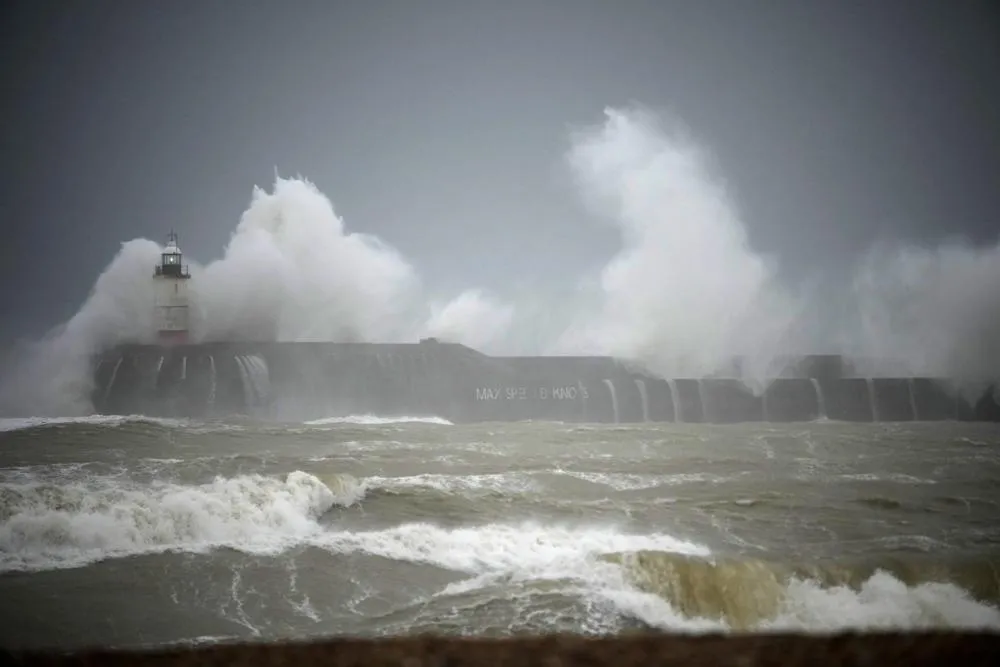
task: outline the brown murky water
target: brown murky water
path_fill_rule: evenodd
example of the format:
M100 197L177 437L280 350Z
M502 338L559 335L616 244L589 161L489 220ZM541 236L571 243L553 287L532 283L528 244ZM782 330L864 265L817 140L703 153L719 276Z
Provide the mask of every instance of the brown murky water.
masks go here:
M159 644L184 641L430 632L489 635L545 632L618 633L644 627L680 630L793 628L817 631L848 627L1000 627L1000 426L967 423L599 426L534 423L459 426L429 422L388 422L364 418L306 424L208 423L96 418L63 422L4 422L0 439L0 644L8 647Z

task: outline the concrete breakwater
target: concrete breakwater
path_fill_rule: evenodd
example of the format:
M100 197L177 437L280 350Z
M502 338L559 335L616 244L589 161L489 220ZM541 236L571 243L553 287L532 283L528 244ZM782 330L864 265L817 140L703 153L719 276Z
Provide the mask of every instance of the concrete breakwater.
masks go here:
M139 414L195 418L241 414L289 421L364 414L384 416L438 416L454 422L537 420L612 423L666 422L707 423L811 421L817 419L866 422L963 420L1000 421L1000 409L990 386L976 396L957 391L947 378L858 376L847 361L835 355L813 355L789 360L761 395L755 395L737 376L659 379L609 357L489 357L465 346L431 341L409 344L326 343L213 343L174 346L130 345L117 347L94 360L92 401L96 412L107 414Z

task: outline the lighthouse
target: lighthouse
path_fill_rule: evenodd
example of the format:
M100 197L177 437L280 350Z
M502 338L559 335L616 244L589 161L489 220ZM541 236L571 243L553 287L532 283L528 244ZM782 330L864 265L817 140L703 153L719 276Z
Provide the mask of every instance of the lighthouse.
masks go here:
M161 263L154 268L157 337L160 343L168 345L188 343L189 337L189 304L187 282L191 277L183 263L183 256L177 242L177 235L171 231L168 237L168 242L161 255Z

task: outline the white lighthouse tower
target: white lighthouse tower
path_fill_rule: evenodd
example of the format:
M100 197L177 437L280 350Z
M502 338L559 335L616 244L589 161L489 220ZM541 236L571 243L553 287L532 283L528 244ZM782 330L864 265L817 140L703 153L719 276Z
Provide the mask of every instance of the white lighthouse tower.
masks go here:
M187 282L191 277L182 261L183 257L177 243L177 235L172 231L168 237L168 241L161 256L161 263L155 267L154 277L155 283L155 299L157 334L160 344L170 345L187 343L189 339L189 304Z

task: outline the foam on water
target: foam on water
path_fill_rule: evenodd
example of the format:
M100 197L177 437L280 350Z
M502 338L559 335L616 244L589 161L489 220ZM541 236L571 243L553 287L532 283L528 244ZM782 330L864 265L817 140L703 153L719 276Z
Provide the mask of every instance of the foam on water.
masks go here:
M365 478L369 487L391 490L411 488L426 488L449 494L464 494L470 492L494 492L508 494L519 494L544 491L552 478L571 478L609 489L615 492L632 491L687 484L717 484L728 480L723 476L698 473L690 473L670 475L662 475L626 473L604 473L555 469L553 470L494 473L464 474L429 473L389 477L375 476Z
M734 629L734 619L698 612L667 592L640 585L627 555L647 551L702 560L714 558L708 546L664 531L636 535L611 524L564 524L548 521L515 521L448 527L429 522L407 522L368 531L321 524L318 518L333 507L359 504L370 489L425 486L459 494L486 489L507 493L523 491L517 483L531 476L505 475L372 477L360 480L339 473L321 478L297 470L283 477L244 475L191 486L161 483L139 486L109 476L58 484L22 481L0 485L0 571L33 571L82 566L99 560L171 550L201 552L222 546L254 554L276 554L297 545L310 545L333 554L360 554L437 567L467 576L437 591L437 597L489 590L503 594L505 584L539 582L547 590L580 597L653 626L686 631ZM831 586L801 576L782 582L753 578L754 586L767 588L772 613L760 613L739 628L828 630L855 627L1000 627L1000 610L973 599L960 587L943 581L907 585L887 572L876 572L857 587ZM593 481L615 487L632 487L637 480L626 475L621 479L597 477ZM725 591L726 604L740 604L740 588ZM697 594L712 595L708 588Z
M847 630L908 630L952 628L1000 630L1000 609L975 600L963 589L951 583L927 583L909 586L892 575L881 572L873 575L856 590L846 586L826 588L809 579L795 579L787 585L778 615L751 625L747 629L762 631L782 631L831 632ZM732 629L726 620L686 616L662 597L625 586L601 591L601 595L613 603L621 612L634 617L653 627L677 631L727 631Z
M12 418L0 418L0 432L5 432L48 427L65 426L77 424L82 425L114 427L134 423L156 424L169 427L181 427L189 424L187 420L148 417L141 415L88 415L73 417L34 417Z
M627 581L636 589L653 594L671 604L669 614L638 607L639 618L655 626L674 627L677 616L711 622L721 629L748 630L786 629L793 630L828 630L854 628L1000 627L1000 609L972 597L968 592L945 579L949 570L934 566L921 568L919 563L893 564L913 580L909 586L887 569L859 563L798 564L770 563L749 557L733 558L691 558L671 552L634 552L608 555L605 559L618 564ZM957 563L951 574L966 577L975 570ZM987 561L978 568L992 578L992 564ZM996 602L996 586L990 586L991 592L979 591ZM625 604L629 595L617 594Z
M931 582L908 586L897 578L885 572L878 572L865 581L858 591L845 586L824 588L809 580L795 579L788 586L786 602L780 615L772 621L760 624L763 629L812 629L835 630L851 628L880 629L931 629L943 626L972 629L979 628L1000 629L1000 610L977 601L959 587L949 583Z
M430 416L426 417L413 416L383 417L372 415L351 415L353 416L321 418L304 422L307 426L323 426L339 424L370 425L382 425L418 423L438 425L454 425L450 421L443 418Z
M537 490L541 487L533 480L530 474L518 473L468 474L458 475L431 473L415 475L391 477L372 476L365 480L372 487L389 490L416 488L428 488L445 494L459 494L471 492L495 492L509 494L525 493L533 490Z
M566 158L584 199L619 233L621 243L593 281L582 275L578 298L546 300L542 292L515 304L474 288L442 300L424 290L416 270L397 252L373 237L348 231L329 199L307 180L277 178L270 191L256 188L221 257L201 267L192 261L193 334L196 340L414 341L425 335L513 353L584 352L628 357L662 374L709 375L736 353L746 356L744 381L758 389L780 353L831 351L862 357L899 356L905 372L980 379L1000 377L1000 245L979 249L957 241L934 248L879 247L864 259L845 297L849 314L815 312L836 299L812 299L779 281L776 261L753 249L747 228L705 150L676 124L668 124L644 109L609 109L603 121L574 134ZM733 620L688 613L678 601L638 586L627 567L604 558L609 554L653 550L710 559L709 548L661 529L649 534L631 534L615 526L515 522L445 527L431 523L405 523L369 531L325 526L319 518L333 507L358 504L370 489L425 486L449 493L532 491L537 478L505 474L380 476L361 480L338 474L322 479L298 470L281 477L250 475L217 478L205 484L136 484L110 477L32 479L30 470L0 483L0 572L79 567L99 560L166 551L204 552L221 546L261 555L309 544L333 554L362 554L443 568L466 577L437 594L450 595L508 581L562 582L566 590L657 627L690 630L733 629ZM152 270L162 247L140 238L122 245L77 313L42 339L16 348L0 368L0 415L0 432L78 425L114 428L139 421L181 427L186 423L132 416L90 417L91 357L116 343L155 341ZM754 620L750 627L831 630L849 627L1000 627L1000 612L950 582L907 584L888 572L876 572L858 586L831 586L796 576L774 590L775 613ZM416 423L449 426L438 417L356 415L315 420L299 425L308 429ZM615 491L644 489L655 480L645 475L555 471ZM940 545L920 536L889 536L885 547L935 549ZM716 481L705 473L680 473L659 478L658 485ZM833 333L818 341L805 335L815 319ZM253 430L237 425L197 425L197 429ZM889 481L915 485L926 480L898 475ZM861 472L847 482L871 481Z
M382 530L330 532L310 538L310 542L336 553L364 553L395 560L427 564L469 574L468 578L444 587L437 596L464 594L503 583L533 581L562 582L562 591L609 604L619 613L634 617L654 627L687 631L733 630L728 619L686 614L668 598L635 586L626 567L603 560L605 554L653 549L703 558L711 555L707 547L666 534L630 535L608 526L578 527L539 524L530 522L447 529L427 523L409 523ZM795 578L782 588L776 615L756 619L748 628L823 631L852 628L912 628L955 627L1000 629L1000 610L978 601L955 584L935 582L909 586L886 572L876 572L856 590L845 586L825 587L810 579Z
M707 555L710 551L706 547L663 533L647 535L626 534L612 527L576 527L527 522L452 528L444 528L428 523L407 523L383 530L330 532L315 538L313 542L338 553L362 552L396 560L425 563L446 569L473 574L499 574L533 578L558 579L572 575L573 570L586 566L595 555L620 550L656 549L695 555Z
M688 473L669 475L606 473L575 471L556 471L560 474L593 483L609 487L616 491L631 491L654 488L662 486L669 486L693 483L717 483L725 480L721 476L702 473Z
M222 546L258 553L274 553L322 530L317 519L334 505L348 506L362 499L365 487L347 475L332 489L313 475L294 470L283 479L254 475L226 478L218 477L208 484L189 486L162 483L146 486L132 486L110 477L65 484L21 483L0 483L0 571L21 570L30 571L79 566L109 558L170 550L201 551Z

